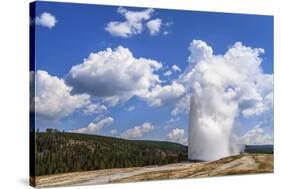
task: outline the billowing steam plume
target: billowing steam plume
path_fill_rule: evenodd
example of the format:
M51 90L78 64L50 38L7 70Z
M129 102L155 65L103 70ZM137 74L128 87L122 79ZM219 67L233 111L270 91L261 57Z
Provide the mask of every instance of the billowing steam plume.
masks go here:
M189 159L195 160L212 161L224 157L240 153L238 145L232 139L236 118L240 115L247 117L259 115L268 110L272 107L272 99L273 75L264 74L260 65L263 60L259 57L265 51L262 49L257 49L243 46L241 42L236 43L223 55L214 55L212 48L208 46L205 42L199 40L195 40L189 45L189 50L191 54L188 60L190 66L182 78L182 81L187 85L190 92L190 102L188 150Z

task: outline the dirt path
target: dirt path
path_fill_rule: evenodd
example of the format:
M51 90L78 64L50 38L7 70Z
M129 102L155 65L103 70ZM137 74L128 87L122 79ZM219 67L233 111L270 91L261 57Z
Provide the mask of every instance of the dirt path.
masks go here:
M44 187L72 185L89 185L111 183L129 182L149 180L168 179L187 178L198 177L217 176L238 174L257 173L266 173L273 172L273 156L270 154L244 154L242 155L224 158L213 162L205 162L193 163L187 162L183 163L171 164L160 166L154 166L130 168L111 169L83 172L69 173L36 177L36 183L37 187Z

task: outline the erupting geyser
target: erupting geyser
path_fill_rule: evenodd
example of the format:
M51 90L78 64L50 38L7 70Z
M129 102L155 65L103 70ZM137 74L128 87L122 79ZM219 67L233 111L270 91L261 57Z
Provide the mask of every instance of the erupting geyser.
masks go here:
M211 161L232 155L240 154L240 150L237 144L233 140L233 131L235 124L236 118L240 115L247 117L254 115L258 115L264 111L267 103L272 103L271 94L272 96L272 75L264 74L260 66L262 60L259 56L263 53L263 49L255 49L243 46L240 42L235 43L224 55L213 55L213 50L204 42L199 40L195 40L189 45L189 50L191 54L188 60L190 66L189 71L182 79L188 87L190 92L189 126L188 139L188 156L190 160L196 160ZM270 87L264 91L263 82L267 83ZM267 95L268 101L265 100Z
M213 86L207 86L197 90L195 95L191 97L190 107L189 136L189 144L188 153L189 159L194 160L212 161L220 158L239 153L239 151L235 150L236 148L231 142L231 136L234 123L235 116L237 115L237 104L229 102L224 96L222 91Z

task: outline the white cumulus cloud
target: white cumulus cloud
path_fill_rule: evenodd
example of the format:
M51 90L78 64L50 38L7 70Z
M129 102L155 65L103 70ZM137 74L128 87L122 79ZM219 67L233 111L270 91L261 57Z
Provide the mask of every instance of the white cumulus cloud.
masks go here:
M167 71L163 73L165 74L162 75L167 76L171 76L172 75L172 71L170 70Z
M92 104L87 105L83 110L84 113L89 114L97 114L107 111L107 107L104 105L99 103L95 104L92 103Z
M73 87L74 92L79 93L86 93L91 95L94 97L102 97L107 102L112 105L115 105L121 102L125 102L133 96L141 96L146 93L158 83L160 82L159 76L155 72L159 70L162 66L162 64L154 60L143 58L135 58L129 49L120 46L115 49L107 48L106 50L95 53L91 53L88 58L85 59L83 63L72 67L66 79L66 82Z
M186 145L187 145L187 138L185 134L184 129L176 128L174 129L169 133L168 133L167 137L169 141L180 143Z
M207 60L213 56L213 52L212 48L207 45L206 42L199 40L193 40L189 46L188 51L189 49L190 55L188 58L188 62L191 63L191 64L200 62L204 60Z
M35 24L46 27L52 29L54 26L55 28L56 23L58 22L55 16L47 12L43 12L41 15L35 18Z
M253 145L272 144L273 144L273 135L271 134L267 134L264 129L261 125L260 123L253 128L249 130L243 135L240 137L240 141L238 141L242 144Z
M117 12L125 17L125 21L122 22L114 21L109 22L105 28L105 30L109 32L111 35L121 37L125 37L123 38L129 37L133 35L140 34L143 30L143 22L150 19L151 16L154 11L153 9L146 9L142 11L129 11L125 8L119 7L117 11Z
M121 138L129 139L132 138L137 138L141 137L145 134L154 130L154 126L150 123L148 122L146 122L139 126L136 126L132 128L125 131L121 134Z
M70 130L69 132L79 133L92 134L98 134L100 130L107 126L112 125L112 124L114 120L112 117L107 117L103 119L96 122L92 122L86 127L74 130Z
M162 20L158 18L156 19L154 19L147 22L146 24L148 28L151 35L155 35L159 33L161 28Z
M36 92L35 99L35 107L36 115L42 118L46 119L55 120L67 116L73 112L77 109L82 107L90 103L90 96L85 94L73 95L71 93L72 88L66 85L63 79L57 78L59 77L49 75L47 71L38 70L35 75Z
M173 110L172 110L171 114L174 116L176 116L182 113L188 114L190 106L190 98L191 96L187 93L184 95L179 99L176 100L178 101L175 101Z
M174 64L173 66L172 64L172 70L175 71L181 72L181 70L178 66Z
M173 104L178 100L182 98L185 93L185 89L183 85L178 83L175 81L168 85L162 86L158 85L154 87L151 91L142 95L142 98L148 102L151 106L159 107L164 105Z

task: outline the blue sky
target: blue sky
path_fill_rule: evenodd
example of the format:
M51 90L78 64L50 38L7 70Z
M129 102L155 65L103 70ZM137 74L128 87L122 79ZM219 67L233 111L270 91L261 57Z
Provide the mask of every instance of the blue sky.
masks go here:
M41 13L50 13L57 21L54 27L48 28L41 24L36 24L36 70L44 70L50 75L65 79L73 65L82 64L84 59L88 57L90 53L95 53L110 48L114 49L120 45L129 49L135 58L141 57L154 60L161 63L163 68L157 71L159 78L169 84L180 76L188 66L187 58L191 55L187 48L193 40L202 40L212 47L214 54L224 54L235 42L240 41L246 46L265 49L265 53L260 56L264 59L261 66L265 74L273 74L273 17L267 16L233 14L202 12L155 9L151 15L150 20L158 18L163 22L157 35L150 35L150 29L144 25L148 20L143 22L143 27L140 33L125 37L115 36L105 30L107 24L113 21L121 22L125 20L124 16L117 12L118 6L103 6L80 4L36 2L36 16L40 17ZM109 116L114 119L113 123L100 129L97 134L118 136L129 129L147 122L151 123L155 129L133 139L168 140L169 133L175 128L184 129L184 136L187 136L188 114L182 113L174 117L170 114L174 107L170 104L159 107L149 106L147 102L137 97L132 97L127 101L112 107L107 106L107 111L96 114L86 114L81 110L77 109L68 115L56 120L46 120L38 118L36 126L43 129L53 126L62 130L73 130L85 127L90 123ZM272 110L262 115L249 118L238 117L236 121L245 126L241 127L238 132L242 135L262 121L272 118ZM176 64L182 71L173 73L168 78L162 74ZM272 122L264 127L265 134L272 134ZM128 11L144 11L144 8L123 7ZM110 133L113 129L117 129L117 134ZM134 107L133 111L128 111L128 107ZM168 121L173 118L178 120L173 122Z

